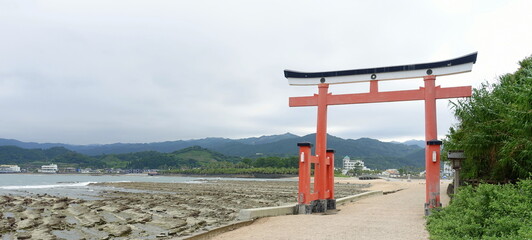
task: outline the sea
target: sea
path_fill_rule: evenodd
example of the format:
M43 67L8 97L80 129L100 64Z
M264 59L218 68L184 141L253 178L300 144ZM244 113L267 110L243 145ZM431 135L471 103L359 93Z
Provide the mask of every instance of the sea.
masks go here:
M283 179L231 178L216 178L194 177L170 176L150 176L142 174L110 175L66 174L0 174L0 195L26 195L45 194L64 197L79 198L87 200L98 199L101 192L106 190L136 192L140 192L143 190L137 190L91 185L91 183L110 182L150 182L173 183L192 183L203 184L212 181L237 180L252 181L283 181Z

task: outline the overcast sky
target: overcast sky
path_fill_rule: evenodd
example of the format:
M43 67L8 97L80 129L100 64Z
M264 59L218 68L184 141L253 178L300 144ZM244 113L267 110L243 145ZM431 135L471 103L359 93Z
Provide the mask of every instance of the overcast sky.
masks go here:
M471 85L476 88L484 81L495 82L497 76L517 70L517 62L532 54L532 1L448 1L274 1L225 0L201 1L139 1L127 0L47 1L0 0L0 137L26 141L80 144L99 144L121 142L152 142L211 137L239 138L286 133L305 135L315 132L316 107L288 108L288 98L292 96L307 96L317 92L316 86L289 86L283 74L284 69L307 71L339 70L430 62L450 59L478 51L478 59L471 73L438 78L437 84L444 87ZM423 101L329 106L328 130L330 134L344 138L370 137L386 141L416 139L424 139ZM438 133L442 138L455 121L448 100L438 100ZM382 82L379 89L384 91L416 89L423 84L421 79ZM369 83L332 85L329 90L334 94L369 91Z

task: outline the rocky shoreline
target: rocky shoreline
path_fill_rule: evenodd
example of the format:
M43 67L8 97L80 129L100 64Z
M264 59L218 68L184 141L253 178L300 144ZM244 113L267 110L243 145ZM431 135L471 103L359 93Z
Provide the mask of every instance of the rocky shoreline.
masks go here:
M14 195L0 196L0 233L5 239L155 239L182 238L234 222L240 209L282 205L294 203L297 190L297 181L245 181L207 180L201 183L159 183L137 182L102 183L96 184L116 189L101 192L99 200L85 200L47 195L13 196ZM335 191L338 198L362 192L363 185L342 183L337 183Z

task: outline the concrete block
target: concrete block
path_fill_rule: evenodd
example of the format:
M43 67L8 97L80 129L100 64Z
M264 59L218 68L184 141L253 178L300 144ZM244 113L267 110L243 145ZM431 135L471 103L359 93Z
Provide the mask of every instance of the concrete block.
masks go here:
M359 200L365 198L378 195L383 195L383 192L381 191L369 191L371 192L366 192L355 195L350 196L338 199L336 199L336 204L344 204L350 202Z
M311 205L305 204L299 204L297 205L296 206L296 213L294 214L311 214L312 212L312 210Z
M311 201L312 214L313 213L322 213L327 211L327 200L313 200L315 201Z
M242 209L239 213L238 220L245 221L265 217L285 215L298 214L308 214L321 212L325 212L329 209L336 209L337 204L343 204L349 202L355 201L372 196L381 195L384 193L381 191L373 191L369 192L366 192L355 195L342 198L334 200L318 200L312 201L310 205L300 204L294 204L282 206L247 209Z
M247 226L253 223L254 221L252 220L248 220L250 221L241 221L216 228L209 230L205 232L200 232L198 233L185 238L185 239L190 240L208 240L213 238L214 237L223 233L237 229L241 227Z
M271 207L258 208L250 209L244 209L240 210L238 219L241 220L249 220L264 217L274 216L287 215L295 214L296 212L296 204L292 204L290 205Z
M336 199L327 199L327 210L332 210L336 209Z

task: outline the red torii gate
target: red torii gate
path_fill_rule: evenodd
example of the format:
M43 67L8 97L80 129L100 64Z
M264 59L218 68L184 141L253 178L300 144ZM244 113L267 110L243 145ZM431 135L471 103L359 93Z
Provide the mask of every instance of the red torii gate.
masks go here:
M473 53L459 58L438 62L399 66L352 70L308 73L285 70L285 75L291 85L318 85L319 92L313 96L301 97L289 97L289 107L318 106L315 156L311 155L311 143L299 143L300 152L299 171L298 213L324 212L328 209L336 209L336 202L334 196L334 150L327 150L327 106L332 105L425 100L425 137L427 145L425 152L426 176L426 190L425 215L429 214L432 208L440 207L440 147L441 143L437 138L436 99L471 97L471 86L443 88L435 85L436 76L441 76L460 73L469 72L476 61L477 53ZM414 90L379 92L378 87L378 80L388 80L412 78L424 77L424 87ZM347 94L333 95L327 91L330 84L361 82L370 81L370 93ZM310 185L310 178L311 164L315 164L314 189Z

